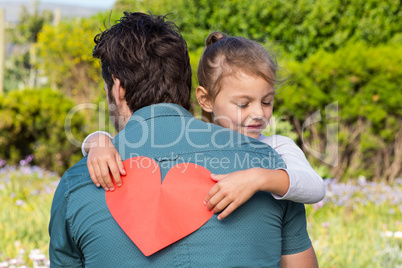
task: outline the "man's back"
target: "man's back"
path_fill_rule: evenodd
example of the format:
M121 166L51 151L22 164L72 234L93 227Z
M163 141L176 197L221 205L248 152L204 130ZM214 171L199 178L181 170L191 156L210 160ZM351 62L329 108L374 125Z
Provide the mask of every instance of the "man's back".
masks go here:
M259 192L226 219L218 221L215 215L198 230L175 243L148 257L142 253L121 229L111 215L106 204L104 191L94 186L89 176L85 157L63 176L55 196L49 230L51 235L50 254L53 265L67 266L108 267L178 266L183 267L239 266L257 267L266 266L271 267L280 266L281 255L301 252L309 248L311 244L306 231L304 206L290 201L277 201L269 193ZM138 156L150 157L157 162L161 170L163 180L170 168L179 163L192 163L203 166L216 175L254 167L276 168L285 166L280 157L266 145L235 132L197 120L182 107L170 104L159 104L146 107L134 113L124 130L119 133L114 142L121 155L123 160Z

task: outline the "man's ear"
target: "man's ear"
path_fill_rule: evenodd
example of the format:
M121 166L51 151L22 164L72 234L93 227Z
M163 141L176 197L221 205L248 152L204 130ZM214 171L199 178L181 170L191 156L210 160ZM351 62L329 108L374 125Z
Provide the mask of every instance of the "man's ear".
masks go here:
M198 102L201 107L205 112L212 113L212 105L210 97L208 94L207 90L203 87L202 86L198 86L196 89L196 98Z
M113 76L112 79L113 77L114 82L114 86L112 90L114 90L113 94L114 94L117 106L121 106L122 102L124 103L125 101L125 90L121 85L121 81Z

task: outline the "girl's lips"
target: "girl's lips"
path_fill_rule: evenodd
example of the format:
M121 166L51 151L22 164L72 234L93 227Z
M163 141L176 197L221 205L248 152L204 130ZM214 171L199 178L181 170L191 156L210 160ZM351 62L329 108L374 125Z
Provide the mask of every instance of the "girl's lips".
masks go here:
M263 126L261 125L263 124L257 124L255 125L250 125L244 126L248 129L253 130L261 130Z

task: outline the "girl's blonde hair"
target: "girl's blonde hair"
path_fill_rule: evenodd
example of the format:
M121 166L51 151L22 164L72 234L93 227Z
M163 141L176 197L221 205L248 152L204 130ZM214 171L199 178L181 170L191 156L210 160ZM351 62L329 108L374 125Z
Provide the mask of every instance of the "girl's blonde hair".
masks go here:
M199 85L205 88L208 93L210 100L213 101L220 90L222 85L222 79L227 76L235 76L240 72L250 75L264 78L269 84L275 84L275 78L278 67L275 55L268 52L263 46L256 42L242 37L231 37L219 32L213 32L206 38L206 47L201 57L199 64L197 73L198 77Z

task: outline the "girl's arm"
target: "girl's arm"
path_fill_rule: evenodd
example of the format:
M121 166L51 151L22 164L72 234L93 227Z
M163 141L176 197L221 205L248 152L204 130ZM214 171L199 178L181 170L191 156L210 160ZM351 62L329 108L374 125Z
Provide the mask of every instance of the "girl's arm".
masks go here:
M289 179L285 170L266 169L262 168L250 168L252 169L242 170L231 173L219 175L212 174L210 178L218 182L211 188L204 201L205 206L214 213L217 213L223 210L224 211L217 216L219 220L223 219L248 200L258 191L264 191L279 194L285 194L289 186Z
M95 138L102 134L108 137L111 141L112 137L108 132L102 131L95 131L87 136L84 140L81 147L82 153L84 157L87 156L90 150L90 148L95 146L96 144L97 146Z
M289 138L282 136L276 135L265 139L259 139L268 144L279 153L284 160L287 166L287 170L279 169L275 170L271 169L255 168L249 169L221 175L212 175L211 178L217 182L207 195L204 202L208 209L215 213L223 211L217 218L222 219L226 217L237 208L249 199L258 191L264 191L272 193L276 199L284 199L302 203L314 203L323 199L325 195L325 187L322 179L311 167L300 148Z
M278 192L271 192L276 199L283 199L301 203L310 204L318 202L325 197L325 186L322 178L316 173L307 160L302 150L288 137L277 135L272 135L274 136L260 138L259 140L269 145L282 157L285 162L287 167L286 171L289 177L289 188L285 194L282 194Z
M92 180L97 187L102 186L107 191L114 191L114 185L109 173L111 173L115 182L118 187L122 185L120 174L125 176L125 172L122 160L118 152L111 141L111 136L108 132L97 131L87 136L82 145L82 151L84 156L88 155L87 163L89 172Z

